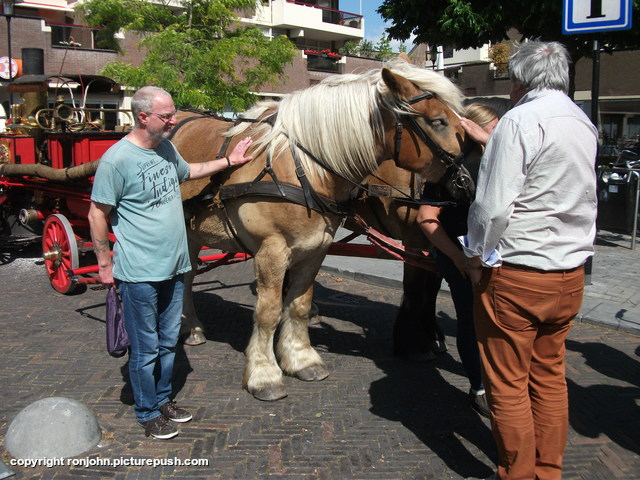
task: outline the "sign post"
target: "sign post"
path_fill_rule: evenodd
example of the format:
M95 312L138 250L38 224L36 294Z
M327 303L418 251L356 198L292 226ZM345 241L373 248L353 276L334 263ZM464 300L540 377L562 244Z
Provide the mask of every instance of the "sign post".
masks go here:
M598 127L600 51L599 40L597 36L597 32L632 29L632 0L563 0L563 8L562 29L564 34L568 35L573 34L594 33L591 105L591 121ZM585 266L585 283L591 285L592 257L589 258Z

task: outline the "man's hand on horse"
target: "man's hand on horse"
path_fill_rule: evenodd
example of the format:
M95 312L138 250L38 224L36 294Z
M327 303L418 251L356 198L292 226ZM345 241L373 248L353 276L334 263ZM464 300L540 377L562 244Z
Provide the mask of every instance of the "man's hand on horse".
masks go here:
M238 166L248 162L254 157L250 156L245 156L253 141L251 137L246 137L237 144L230 155L228 156L229 162L230 167L234 166Z
M490 134L484 129L482 127L471 120L461 116L460 123L461 125L468 135L477 143L483 146L485 146L488 141Z

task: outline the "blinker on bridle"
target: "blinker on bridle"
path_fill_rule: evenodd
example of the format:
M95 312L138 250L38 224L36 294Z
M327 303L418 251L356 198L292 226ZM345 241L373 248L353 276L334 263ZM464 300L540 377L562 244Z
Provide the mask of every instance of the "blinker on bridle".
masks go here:
M466 169L462 165L465 160L465 156L469 149L473 146L469 143L457 156L445 150L432 139L417 122L415 116L406 113L397 115L396 124L394 155L394 160L397 164L400 153L403 129L402 119L406 120L410 129L419 137L421 141L427 145L435 155L437 155L446 166L447 170L443 176L443 180L451 179L454 186L465 191L470 197L470 189L473 188L473 181L470 177ZM434 94L430 92L426 92L410 98L405 103L412 105L421 101L434 98Z

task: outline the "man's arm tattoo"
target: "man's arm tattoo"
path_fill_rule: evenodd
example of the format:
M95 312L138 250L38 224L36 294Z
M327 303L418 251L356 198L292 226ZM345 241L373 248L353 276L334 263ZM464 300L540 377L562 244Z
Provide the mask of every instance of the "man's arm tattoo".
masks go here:
M107 239L97 239L94 243L94 251L97 253L109 252L109 240Z

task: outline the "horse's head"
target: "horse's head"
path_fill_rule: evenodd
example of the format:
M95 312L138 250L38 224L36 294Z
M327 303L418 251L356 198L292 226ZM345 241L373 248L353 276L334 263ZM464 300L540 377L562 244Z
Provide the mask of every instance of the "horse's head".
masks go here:
M382 68L381 78L386 88L382 91L383 101L387 107L387 114L384 120L386 144L389 156L394 159L399 167L422 174L431 181L437 182L452 172L457 172L464 159L464 153L471 143L467 141L465 132L460 123L460 118L457 112L462 110L461 105L462 95L456 86L447 79L435 73L409 65L404 66L400 63L400 67Z

